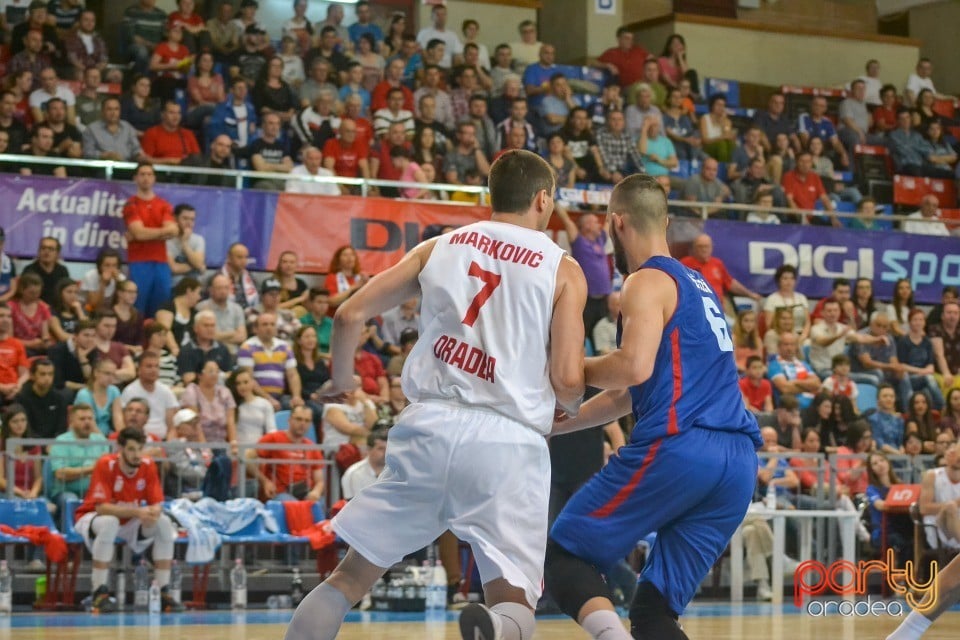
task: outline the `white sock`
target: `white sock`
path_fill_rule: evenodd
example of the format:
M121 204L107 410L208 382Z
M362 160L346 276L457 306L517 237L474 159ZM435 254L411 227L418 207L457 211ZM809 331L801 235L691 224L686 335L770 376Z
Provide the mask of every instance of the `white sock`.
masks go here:
M298 607L286 631L285 640L334 640L339 630L344 618L351 608L351 604L340 590L325 583L321 583L306 596Z
M919 640L926 630L932 625L933 621L915 611L912 611L895 631L887 637L887 640Z
M627 631L618 615L615 611L605 610L597 610L587 615L583 620L581 625L594 640L632 640L631 634Z
M501 627L497 636L503 640L530 640L533 636L535 625L534 611L520 603L504 602L493 606L489 609L494 615L495 625L499 618L500 626Z
M91 591L94 592L102 585L107 584L108 580L109 569L105 568L101 569L95 567L92 569L91 582Z
M162 569L156 568L154 574L154 576L158 584L161 588L165 586L169 583L170 579L171 569Z

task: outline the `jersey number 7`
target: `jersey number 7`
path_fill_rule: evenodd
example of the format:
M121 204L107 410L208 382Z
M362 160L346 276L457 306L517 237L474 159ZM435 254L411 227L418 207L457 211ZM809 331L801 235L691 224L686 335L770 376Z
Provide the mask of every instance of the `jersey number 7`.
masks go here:
M496 288L500 285L501 279L501 275L493 272L485 270L476 262L472 261L468 271L469 276L478 278L482 281L483 286L473 299L462 321L463 324L472 327L477 319L481 308L491 296Z

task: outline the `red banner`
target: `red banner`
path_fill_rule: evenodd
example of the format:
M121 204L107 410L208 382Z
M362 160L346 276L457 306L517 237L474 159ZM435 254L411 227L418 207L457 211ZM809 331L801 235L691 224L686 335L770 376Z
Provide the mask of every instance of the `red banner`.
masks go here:
M465 206L426 201L409 201L366 197L326 197L284 193L279 195L267 264L276 264L282 251L289 248L298 252L301 271L312 273L326 272L335 250L344 245L351 245L357 250L363 273L376 274L395 264L411 249L421 242L423 231L430 225L444 225L461 226L490 218L490 208L486 206ZM550 222L551 235L556 238L556 231L564 229L555 214Z

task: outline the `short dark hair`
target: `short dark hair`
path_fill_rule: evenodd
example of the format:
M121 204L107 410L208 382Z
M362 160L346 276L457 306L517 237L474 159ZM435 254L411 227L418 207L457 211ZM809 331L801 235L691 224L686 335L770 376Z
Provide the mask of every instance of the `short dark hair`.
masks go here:
M796 396L791 394L783 394L780 399L780 402L778 408L788 411L798 410L800 406L799 402Z
M426 50L430 50L434 49L438 46L442 45L445 46L445 41L437 38L435 38L428 41L427 45Z
M831 367L834 368L841 365L849 365L852 363L848 355L840 353L834 356L831 360Z
M194 206L187 203L180 203L175 206L173 213L174 217L177 218L185 211L190 211L197 212Z
M763 364L763 359L759 356L754 355L748 357L745 363L747 368L749 368L753 364L757 362Z
M329 290L325 288L321 287L312 287L308 293L308 299L312 301L314 299L321 296L329 296L330 294Z
M789 264L784 264L779 267L775 270L774 279L778 284L782 276L787 273L791 273L797 279L798 272L797 268L793 265Z
M539 191L545 191L552 196L556 186L554 172L550 165L538 155L524 150L512 150L505 153L495 161L490 171L489 183L492 211L500 213L526 213Z
M626 26L620 26L616 31L616 37L618 38L622 35L626 34L627 33L632 33L631 29Z
M121 448L125 447L126 443L132 441L138 442L142 447L146 442L146 435L141 429L133 427L126 427L118 433L117 443Z
M897 88L892 84L883 84L879 92L881 96L888 91L892 91L896 94Z
M371 448L374 446L377 441L388 442L388 430L380 428L374 430L367 436L367 446Z
M851 284L849 280L845 278L837 278L833 280L832 289L835 290L841 286L850 286Z
M36 374L39 367L44 366L54 367L53 362L49 359L45 357L39 357L32 361L29 369L31 376Z

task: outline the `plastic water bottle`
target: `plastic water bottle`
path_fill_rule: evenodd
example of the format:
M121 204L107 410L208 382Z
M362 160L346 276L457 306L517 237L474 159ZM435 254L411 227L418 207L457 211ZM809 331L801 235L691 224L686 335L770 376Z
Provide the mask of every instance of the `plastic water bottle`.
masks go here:
M134 574L134 601L133 605L135 610L145 610L148 608L149 590L150 586L149 571L145 559L141 559L140 563L136 568Z
M294 567L293 572L293 576L291 584L291 590L290 594L292 606L297 607L302 600L304 596L303 582L299 568Z
M161 590L159 584L156 580L153 580L149 588L148 599L148 612L152 615L159 614L161 610Z
M245 609L247 605L247 576L241 558L236 558L235 562L235 566L230 575L231 583L231 606L235 609Z
M427 589L426 602L427 609L436 611L446 608L447 577L446 572L440 560L436 560L430 576Z
M777 505L776 490L774 485L768 484L765 500L765 507L769 510L777 510Z
M116 586L115 593L118 609L124 609L126 602L126 573L122 568L116 571Z
M13 577L5 559L0 562L0 616L6 616L12 614L12 583Z
M182 570L176 559L172 560L170 578L168 585L168 592L171 598L177 602L182 602Z

